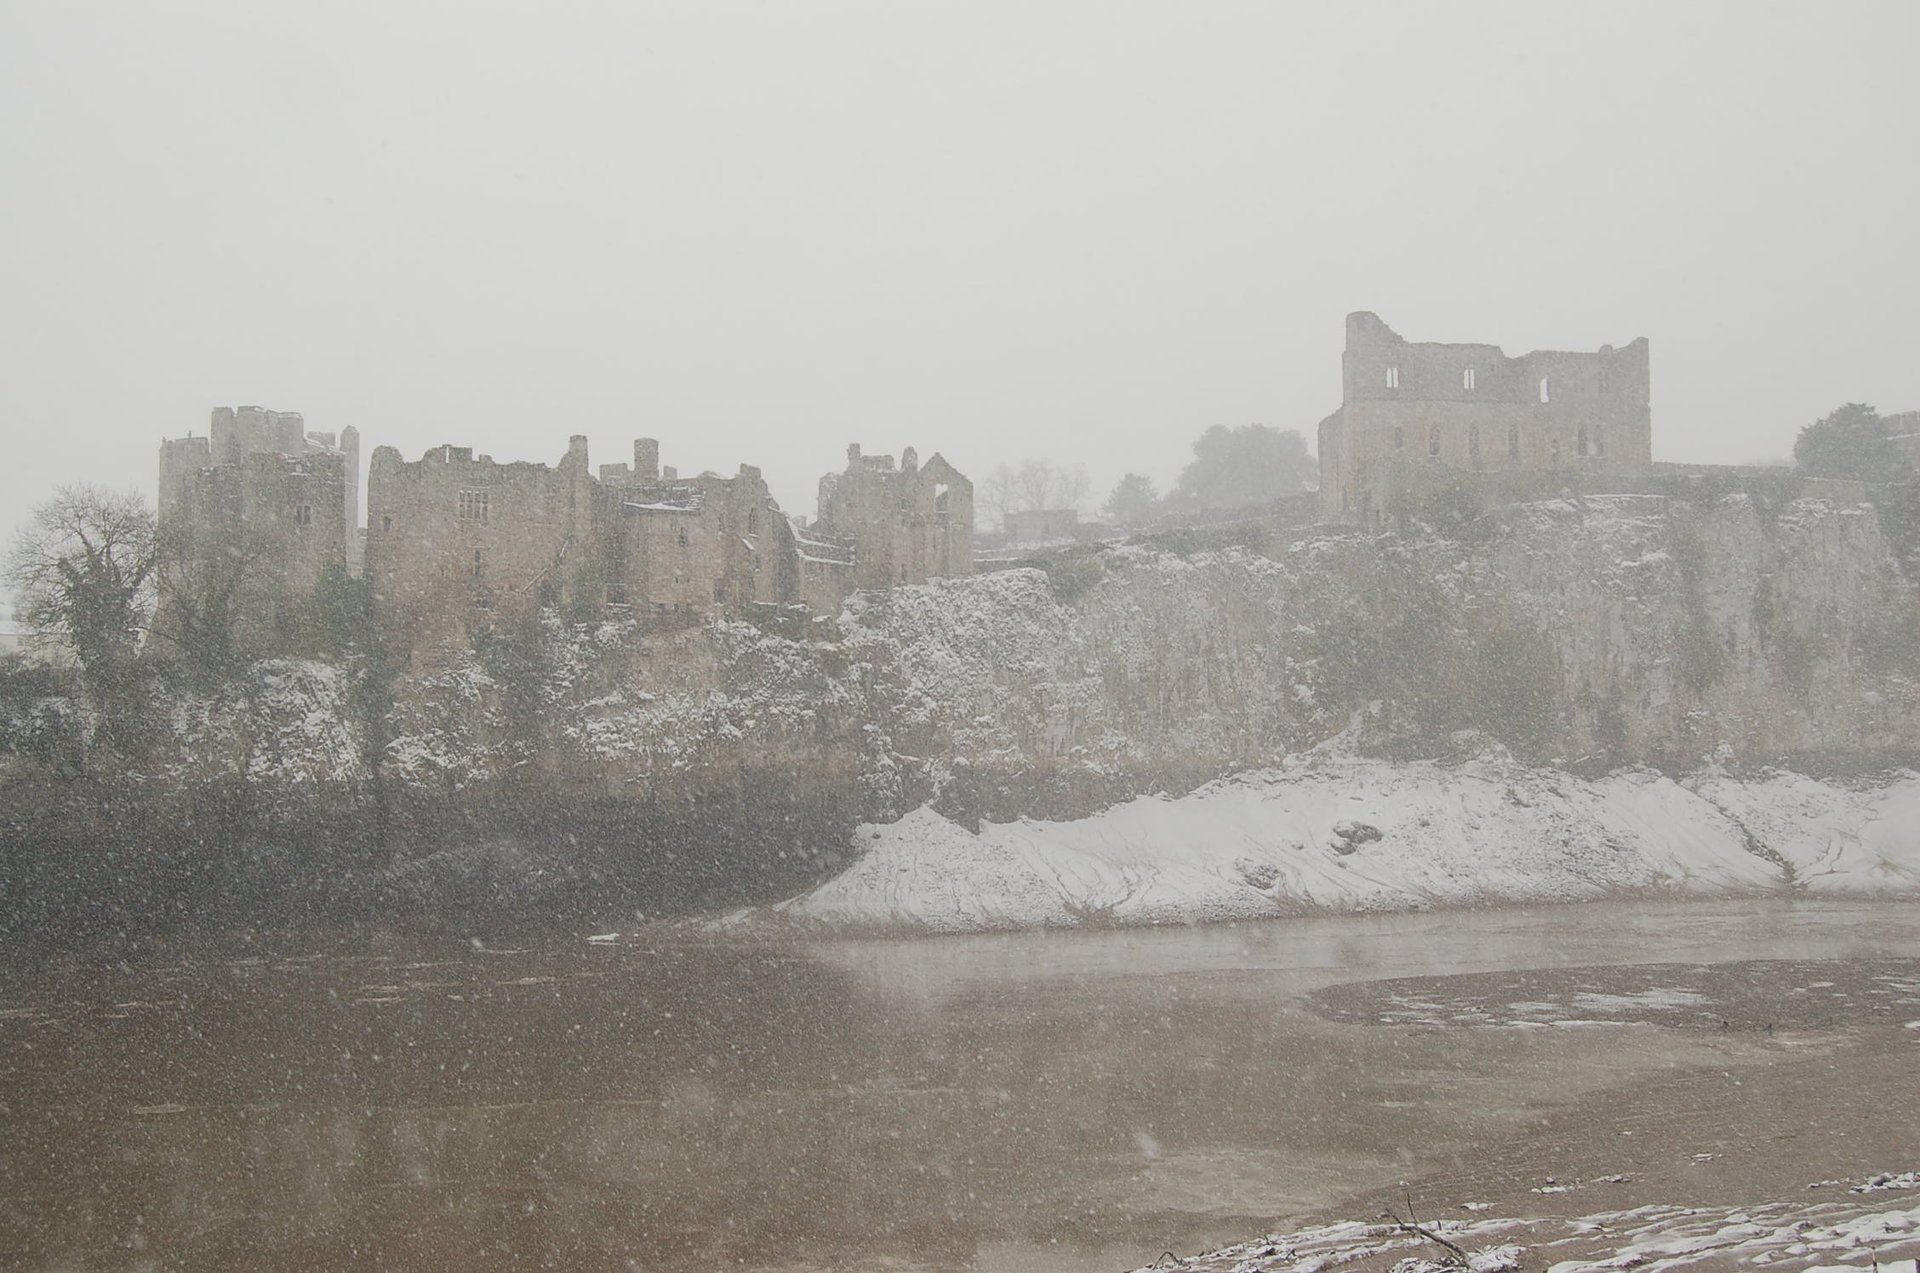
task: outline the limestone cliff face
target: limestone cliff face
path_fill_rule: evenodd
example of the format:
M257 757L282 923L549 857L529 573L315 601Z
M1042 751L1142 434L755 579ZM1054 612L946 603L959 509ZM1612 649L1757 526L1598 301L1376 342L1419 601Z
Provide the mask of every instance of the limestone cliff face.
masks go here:
M1183 556L1137 547L1107 549L1056 564L857 595L835 624L716 623L665 632L547 620L429 672L376 678L359 666L266 662L221 691L163 695L150 755L131 771L75 779L86 713L39 702L0 718L0 834L24 846L125 837L130 844L288 844L325 894L344 860L388 879L405 868L423 897L442 885L416 864L450 853L508 853L504 874L665 910L770 896L830 870L859 822L887 822L925 803L959 820L1082 816L1146 791L1188 792L1209 779L1326 745L1391 759L1450 758L1498 743L1523 760L1598 770L1635 763L1690 770L1702 762L1842 768L1920 756L1920 613L1874 510L1805 500L1768 505L1742 495L1691 503L1626 496L1521 505L1452 535L1327 535L1264 554L1241 548Z
M1182 788L1342 737L1359 751L1444 756L1488 736L1528 758L1569 763L1847 762L1920 752L1920 611L1872 510L1803 500L1770 511L1741 495L1694 507L1653 496L1521 505L1467 538L1348 535L1307 540L1271 557L1240 548L1185 557L1139 548L1112 548L1077 565L1069 599L1041 569L1007 571L857 595L835 629L810 633L725 622L648 635L627 624L568 626L556 619L427 674L399 677L377 741L347 668L286 661L259 664L245 682L173 705L172 781L233 776L294 794L366 783L378 770L393 792L455 796L510 784L558 795L691 802L755 779L853 791L863 817L883 817L936 797L991 815L1079 812L1141 789Z
M1920 742L1920 643L1913 585L1901 572L1872 510L1802 500L1771 511L1737 495L1698 507L1651 497L1529 504L1461 539L1351 536L1310 540L1273 559L1238 549L1186 559L1139 550L1113 550L1099 560L1100 577L1070 602L1058 601L1039 572L1012 572L857 598L848 613L847 646L860 663L873 720L960 812L1065 814L1123 790L1190 786L1197 776L1261 764L1343 733L1358 749L1392 755L1445 755L1488 735L1522 754L1546 761L1687 766L1713 755L1749 763L1852 763L1914 753Z
M1634 760L1692 761L1721 748L1750 763L1818 758L1838 762L1913 751L1920 738L1915 696L1920 687L1920 631L1916 631L1915 591L1887 544L1874 510L1805 499L1771 510L1747 496L1730 496L1704 508L1648 497L1624 497L1585 508L1558 502L1523 506L1486 556L1490 583L1510 582L1557 654L1567 722L1559 744L1574 753L1601 752Z

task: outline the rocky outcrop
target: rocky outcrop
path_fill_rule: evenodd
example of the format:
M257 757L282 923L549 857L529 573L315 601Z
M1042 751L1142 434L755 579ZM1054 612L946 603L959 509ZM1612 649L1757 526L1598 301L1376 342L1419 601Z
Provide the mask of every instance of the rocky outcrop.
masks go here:
M1098 549L1060 563L856 595L836 624L720 622L651 632L631 622L566 623L556 614L433 668L387 676L362 663L266 662L219 689L157 688L133 763L90 760L93 715L71 701L7 699L0 829L18 863L13 889L44 888L73 859L118 844L119 874L246 892L298 875L315 901L405 883L408 898L546 895L656 912L774 896L819 878L841 861L856 823L886 824L925 804L956 823L1084 816L1146 793L1183 794L1223 775L1274 765L1335 739L1357 756L1455 760L1499 747L1526 764L1593 775L1633 764L1675 771L1769 765L1836 771L1907 760L1920 751L1920 632L1913 591L1871 508L1734 495L1692 503L1639 495L1527 503L1444 535L1327 534L1263 552L1242 548L1178 555L1135 546Z

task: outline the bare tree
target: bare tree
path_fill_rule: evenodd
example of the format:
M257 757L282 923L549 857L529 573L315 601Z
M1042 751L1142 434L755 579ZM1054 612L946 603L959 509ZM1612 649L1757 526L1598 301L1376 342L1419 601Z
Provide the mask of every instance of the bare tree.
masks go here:
M986 511L994 523L1004 525L1007 514L1048 509L1078 508L1088 495L1089 481L1084 468L1066 466L1046 459L1026 459L1017 470L1005 464L997 466L976 490L976 504Z
M995 467L976 488L976 507L986 514L990 523L996 526L1003 526L1008 513L1017 511L1015 500L1015 474L1011 467L1003 463Z
M238 522L190 531L177 526L158 535L155 573L166 600L152 628L156 639L163 642L188 665L203 672L218 673L231 668L237 660L236 631L248 591L263 575L265 553L259 544L249 539Z
M61 487L52 499L37 507L18 533L0 575L13 597L17 616L35 631L68 643L88 680L101 690L114 689L129 666L152 609L156 560L156 531L153 511L140 494L81 484Z

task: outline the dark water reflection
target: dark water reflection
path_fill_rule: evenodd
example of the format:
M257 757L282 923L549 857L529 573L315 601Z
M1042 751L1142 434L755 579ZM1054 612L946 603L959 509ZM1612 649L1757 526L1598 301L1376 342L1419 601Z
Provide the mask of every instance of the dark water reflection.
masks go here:
M1418 1031L1326 1020L1303 1005L1306 992L1337 981L1393 975L1645 960L1920 953L1920 923L1912 906L1597 907L1390 920L1342 919L1193 930L779 948L681 939L591 945L577 937L518 943L516 949L364 937L251 957L173 956L126 968L13 971L0 984L0 1249L16 1268L1121 1268L1300 1214L1488 1137L1554 1103L1664 1067L1753 1060L1753 1041L1631 1026L1599 1031L1458 1031L1441 1050Z

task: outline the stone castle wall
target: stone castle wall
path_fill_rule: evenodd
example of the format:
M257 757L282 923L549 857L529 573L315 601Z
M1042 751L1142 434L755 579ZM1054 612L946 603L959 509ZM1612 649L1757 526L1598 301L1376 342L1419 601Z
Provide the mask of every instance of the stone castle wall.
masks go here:
M178 647L209 640L229 640L237 652L268 651L282 646L300 618L299 611L329 571L347 571L352 531L347 521L349 477L347 456L337 451L315 451L294 457L270 450L244 451L236 462L201 464L212 453L204 438L172 443L163 451L160 512L159 601L153 629L162 642Z
M910 448L897 468L892 457L861 457L853 447L848 471L822 480L822 518L803 531L778 507L757 467L684 478L662 465L656 439L636 439L633 460L590 470L586 438L575 436L558 464L505 463L447 444L410 463L390 446L374 451L367 481L365 531L359 530L358 433L310 433L298 413L243 407L215 410L209 436L164 441L160 453L160 513L175 565L162 582L163 614L212 617L204 597L235 542L249 544L248 640L266 642L307 601L328 565L363 572L390 648L400 655L463 648L484 632L523 624L551 604L671 621L738 614L752 607L797 607L832 616L856 588L889 586L972 572L973 495L970 482L939 455L921 467Z
M607 600L660 616L676 612L698 614L750 604L780 605L795 600L796 569L792 529L755 466L743 465L732 479L706 474L691 479L603 481L599 498L602 543L607 563Z
M560 599L574 569L587 559L595 488L589 472L586 439L575 436L557 466L520 462L503 464L464 447L440 446L418 461L406 462L394 447L376 448L369 470L366 574L375 602L396 650L466 641L476 626L490 626L533 614L544 602Z
M854 586L863 589L881 588L973 573L974 493L972 483L937 453L922 467L912 447L903 452L897 468L892 456L865 456L857 444L849 447L847 469L823 478L819 487L817 530L845 539L852 545Z
M1329 520L1372 521L1382 515L1382 475L1388 470L1424 466L1451 474L1520 472L1621 473L1643 470L1652 463L1648 342L1642 337L1619 349L1607 346L1596 352L1535 351L1512 359L1490 344L1408 343L1371 312L1348 316L1341 408L1319 426L1322 512Z
M853 589L972 572L972 485L941 458L900 470L871 460L828 506L839 520L801 532L781 509L755 466L743 465L730 478L708 473L686 478L660 466L657 441L637 439L632 463L607 464L590 474L585 438L576 438L558 466L501 463L446 445L409 464L391 447L375 451L369 477L367 578L396 651L460 649L484 631L524 623L546 605L563 604L599 611L609 607L655 622L738 614L752 607L802 607L833 616Z

